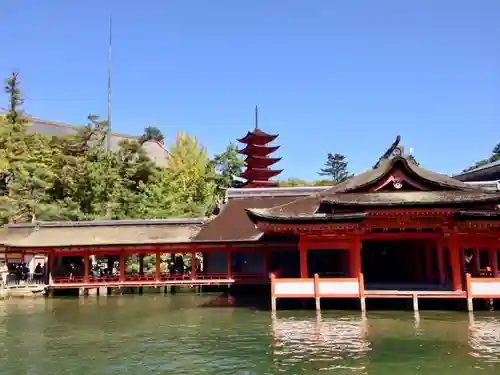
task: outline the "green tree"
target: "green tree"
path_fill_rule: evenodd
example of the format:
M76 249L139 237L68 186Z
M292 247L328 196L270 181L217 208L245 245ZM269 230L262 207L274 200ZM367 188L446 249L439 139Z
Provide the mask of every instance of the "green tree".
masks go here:
M327 160L325 163L325 167L320 170L319 175L324 176L329 176L334 183L340 183L344 181L350 177L348 170L348 163L346 158L343 154L334 153L336 154L328 153Z
M313 186L329 186L334 184L331 180L322 180L308 181L297 178L289 178L288 180L282 181L279 182L279 186L282 187L288 187Z
M241 175L245 162L240 157L236 145L232 143L230 143L224 152L215 155L211 162L211 168L215 171L214 175L215 189L211 208L208 213L211 214L217 214L226 192L227 188L235 188L241 186L242 182L237 179L239 175Z
M152 126L149 126L144 129L144 131L140 139L140 143L142 144L149 141L155 141L163 145L164 141L164 136L160 129L156 127Z
M292 177L287 180L281 181L279 181L279 186L282 187L291 187L306 186L310 186L313 184L309 181L306 181L298 178L294 178Z
M169 154L168 167L158 172L145 188L139 207L139 211L142 217L149 218L190 217L201 217L211 208L215 189L213 164L208 160L206 149L200 146L197 139L181 132L176 136L176 142L169 147Z
M235 178L241 175L245 162L239 157L238 150L235 144L230 143L224 152L219 154L215 155L212 161L214 167L217 174L217 186L224 189L234 187Z
M20 107L23 103L22 94L18 84L18 73L13 73L11 77L6 80L5 90L9 97L9 110L5 116L0 131L0 213L2 221L13 223L42 219L49 219L59 210L50 200L49 192L54 179L54 154L57 150L51 149L47 138L39 134L26 133L27 122Z
M24 98L19 86L20 84L18 80L18 73L13 71L11 75L5 82L4 89L7 94L9 98L9 105L8 110L5 116L8 123L12 125L22 125L26 124L21 107L24 102Z

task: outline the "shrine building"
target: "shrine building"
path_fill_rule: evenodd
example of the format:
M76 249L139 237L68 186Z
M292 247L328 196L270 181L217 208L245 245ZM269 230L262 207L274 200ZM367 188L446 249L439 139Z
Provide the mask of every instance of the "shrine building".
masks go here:
M276 309L276 301L283 298L315 299L317 303L324 298L350 298L360 300L362 310L368 298L453 298L466 300L471 310L473 299L500 298L499 250L500 244L500 193L495 189L487 189L424 169L405 151L398 137L392 145L374 164L372 168L337 185L325 187L279 187L272 179L282 171L270 168L281 159L268 156L279 149L269 144L278 137L265 133L257 128L238 141L245 145L241 151L246 157L246 169L242 176L247 182L243 187L228 190L219 214L210 219L109 221L105 222L44 223L8 225L1 235L6 257L44 254L48 257L47 289L138 286L191 285L231 285L244 284L269 285L272 305ZM156 254L155 270L146 271L142 268L129 274L126 270L126 258L134 253L142 259L146 254ZM162 261L162 255L171 254L172 264L177 261L176 254L191 254L191 264L186 272L172 273ZM91 271L96 259L105 259L116 272L108 275L96 275ZM67 266L79 268L68 275Z

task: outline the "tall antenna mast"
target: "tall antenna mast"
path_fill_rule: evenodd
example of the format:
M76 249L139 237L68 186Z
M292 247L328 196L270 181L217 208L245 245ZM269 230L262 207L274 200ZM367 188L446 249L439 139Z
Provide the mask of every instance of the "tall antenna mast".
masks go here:
M259 121L258 114L258 105L256 105L255 108L255 129L259 128L258 127L258 119Z
M106 147L107 151L109 151L111 147L110 146L111 121L111 82L112 72L111 68L112 60L112 18L110 15L109 22L109 30L108 53L108 83L107 116L107 122L108 130L107 128Z

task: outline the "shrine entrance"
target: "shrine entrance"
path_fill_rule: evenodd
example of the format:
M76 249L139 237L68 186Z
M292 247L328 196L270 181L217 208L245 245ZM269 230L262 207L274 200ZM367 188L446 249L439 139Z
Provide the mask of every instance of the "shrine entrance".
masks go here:
M411 240L366 240L362 242L361 258L362 262L362 272L364 276L365 284L366 289L414 290L441 289L437 272L437 258L434 250L429 245L429 241L413 239Z

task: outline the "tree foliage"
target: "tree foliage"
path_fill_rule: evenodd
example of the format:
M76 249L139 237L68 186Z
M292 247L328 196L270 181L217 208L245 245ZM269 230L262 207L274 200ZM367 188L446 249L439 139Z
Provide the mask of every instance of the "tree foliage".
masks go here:
M301 179L292 177L287 180L281 181L279 181L279 186L282 187L290 187L311 186L331 186L335 184L331 181L333 180L324 179L312 181L308 181Z
M217 213L227 189L239 185L238 177L243 170L244 162L238 154L237 147L232 143L221 153L209 160L206 148L201 146L197 138L182 132L178 133L173 143L167 147L168 165L164 168L158 167L148 156L144 148L145 143L152 141L164 144L165 138L159 127L147 126L141 137L121 141L117 148L107 149L108 124L96 115L88 114L86 125L75 129L73 134L62 137L53 137L31 132L29 120L22 110L23 96L19 86L18 74L14 73L5 81L5 90L9 103L6 114L0 116L0 221L14 223L42 220L156 219L165 218L200 217ZM317 186L332 185L348 178L347 163L344 156L337 154L329 154L327 163L320 173L328 179L309 182L294 178L280 182L280 186Z
M218 174L215 169L220 159L209 161L206 149L201 146L196 138L182 132L177 135L176 140L168 149L168 168L158 168L143 148L144 142L153 141L163 143L165 137L157 127L146 127L141 138L123 140L117 149L107 150L105 146L108 133L108 124L95 115L89 115L87 125L77 128L74 134L63 137L50 137L29 131L29 123L21 108L23 101L16 72L4 83L9 102L8 112L0 117L0 221L14 223L38 220L78 220L148 218L201 217L211 210L214 203L214 193L221 185L225 185L228 172L224 169Z
M334 153L336 154L328 153L327 160L325 163L324 169L323 167L318 174L322 176L328 176L335 184L340 183L346 180L351 177L348 171L348 163L346 158L343 154Z

